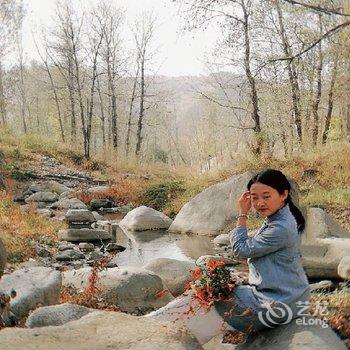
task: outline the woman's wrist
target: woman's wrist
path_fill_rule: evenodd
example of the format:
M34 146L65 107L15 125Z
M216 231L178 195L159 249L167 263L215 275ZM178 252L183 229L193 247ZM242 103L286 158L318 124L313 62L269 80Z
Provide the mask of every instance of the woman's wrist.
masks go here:
M247 211L240 209L237 216L236 214L236 219L237 221L236 226L246 226L248 217Z
M237 218L237 222L236 226L246 226L247 222L247 216L239 216L238 214Z

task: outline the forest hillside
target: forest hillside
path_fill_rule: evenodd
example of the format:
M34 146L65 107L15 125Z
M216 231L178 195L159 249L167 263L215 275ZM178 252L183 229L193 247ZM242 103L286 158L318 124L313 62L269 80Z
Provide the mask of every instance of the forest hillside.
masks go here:
M9 350L158 349L220 350L225 349L350 349L350 0L92 0L48 0L40 3L35 0L0 0L0 348ZM274 181L265 183L261 177L253 186L261 189L247 194L245 205L241 197L256 174L267 169L279 169L264 174Z

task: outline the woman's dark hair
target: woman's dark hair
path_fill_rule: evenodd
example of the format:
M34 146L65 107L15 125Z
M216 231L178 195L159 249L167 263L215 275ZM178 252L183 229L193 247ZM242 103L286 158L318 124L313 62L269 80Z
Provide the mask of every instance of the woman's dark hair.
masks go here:
M301 212L294 204L292 200L290 195L291 187L290 183L282 172L278 170L272 169L267 169L262 171L257 174L249 181L247 187L249 191L253 184L258 182L271 187L277 190L279 194L283 194L284 190L288 190L288 196L286 199L285 203L289 205L290 210L296 221L299 233L302 233L305 227L305 220Z

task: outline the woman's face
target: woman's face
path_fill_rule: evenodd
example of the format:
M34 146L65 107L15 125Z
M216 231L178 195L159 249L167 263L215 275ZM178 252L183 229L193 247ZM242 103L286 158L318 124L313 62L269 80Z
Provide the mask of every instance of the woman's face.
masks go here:
M254 208L262 217L266 217L270 216L279 210L284 204L284 202L288 195L288 190L285 190L283 194L279 194L277 190L267 185L257 182L252 185L250 189L250 193L251 203Z

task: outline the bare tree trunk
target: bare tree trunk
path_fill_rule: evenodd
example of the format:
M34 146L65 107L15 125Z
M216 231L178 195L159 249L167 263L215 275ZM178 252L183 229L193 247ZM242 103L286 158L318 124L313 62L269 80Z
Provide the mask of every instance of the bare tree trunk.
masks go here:
M304 140L305 142L305 135L308 135L308 131L309 131L312 125L311 115L312 111L312 101L314 94L314 82L315 70L313 66L312 69L311 73L308 77L308 95L307 93L308 98L308 102L305 111L303 130Z
M76 47L76 46L73 39L72 42L72 52L74 60L75 79L76 81L80 111L81 127L83 136L84 150L84 155L87 160L89 156L88 154L87 141L86 125L85 118L85 111L82 93L82 88L80 78L79 60L78 59ZM73 35L73 29L71 34Z
M71 131L70 136L71 134L71 141L74 142L76 137L77 132L76 127L76 114L75 109L74 88L74 77L72 69L73 69L72 65L73 63L71 58L69 58L68 61L68 85L67 83L68 88L70 105L71 110L70 119L71 123L70 124Z
M99 39L100 39L95 48L93 49L95 50L93 60L93 65L92 78L90 92L90 99L88 104L87 105L87 114L86 133L85 131L86 139L86 148L85 153L86 159L90 159L90 145L92 126L92 120L94 105L94 101L95 87L97 76L97 61L99 53L99 49L101 45L103 37L102 33Z
M18 54L19 79L19 87L18 85L19 91L20 102L21 108L20 107L21 113L21 115L23 130L25 134L28 132L28 127L26 119L26 105L27 107L26 93L24 83L24 72L25 68L23 58L23 48L21 34L18 30L16 33L16 39Z
M134 102L136 97L136 93L137 81L139 73L139 64L137 64L137 69L133 84L132 92L131 97L130 105L129 110L127 127L126 144L125 153L127 157L129 155L130 147L130 139L131 131L132 117Z
M145 51L142 52L140 71L140 106L137 128L136 138L137 138L135 154L137 156L139 156L141 148L142 142L142 129L143 127L144 109L145 85L145 75L144 77L145 71L144 73L145 66L144 68L145 60Z
M118 133L117 120L116 101L116 97L114 93L112 93L111 100L111 116L112 136L112 143L114 151L117 152L118 144Z
M26 97L24 83L24 73L23 56L23 52L21 47L20 50L20 63L19 67L20 71L20 87L21 107L21 116L22 120L23 130L25 134L28 132L28 128L26 118L26 113L25 113L27 101L26 102Z
M45 65L45 69L49 77L51 86L54 96L54 98L58 115L58 119L60 128L61 138L64 143L65 143L65 137L64 128L62 120L62 116L56 87L54 83L53 79L48 63L46 59L43 59L44 65Z
M252 74L251 70L250 61L251 60L250 53L250 48L249 25L249 15L247 11L246 5L244 0L241 0L241 6L243 11L244 17L243 25L244 31L244 40L245 50L244 65L247 78L249 83L251 96L252 110L252 118L254 122L254 126L253 128L256 138L257 145L253 150L254 154L260 155L262 150L261 128L258 103L258 98L255 79Z
M147 60L149 66L152 55L150 51L150 47L152 40L154 36L155 18L150 14L144 14L140 22L135 22L134 33L133 31L136 46L137 54L137 58L136 56L137 63L140 68L140 97L139 112L137 124L136 137L136 143L135 154L140 160L140 154L142 146L143 138L142 131L143 133L143 120L145 116L145 112L146 90L147 89L145 79L145 65Z
M331 79L328 96L328 104L327 113L325 119L325 127L322 136L322 144L325 144L327 140L332 116L334 99L334 88L337 77L338 69L338 57L336 57L333 64L331 75Z
M38 96L35 97L36 107L36 111L37 127L37 132L41 133L40 132L40 122L39 113L40 115L39 110L39 100Z
M323 55L321 43L319 43L318 48L318 62L316 74L317 80L316 94L312 108L313 116L312 139L313 145L316 146L317 144L319 129L319 115L318 111L321 98L322 90L322 79L323 59ZM319 32L321 35L322 31L322 28L321 15L319 15Z
M46 54L51 60L62 76L64 78L68 92L70 108L70 139L72 143L76 141L76 133L77 135L76 126L75 98L74 93L74 77L73 68L74 62L69 48L62 48L68 51L65 55L67 62L67 67L62 67L54 58L55 55L50 54L48 45L46 49ZM46 71L50 73L48 62L41 57L46 66ZM53 79L54 78L50 77L51 85L54 91L57 90L53 84ZM56 106L60 116L61 114L59 108L58 100L56 100ZM62 134L63 127L61 127L62 123L60 121L61 133L61 138L64 137L64 133ZM70 39L70 37L65 37L66 41ZM36 49L40 56L41 56L38 48ZM65 31L65 35L69 35L66 33L69 31ZM65 74L65 70L67 71L67 75Z
M108 118L108 126L107 130L108 128L107 136L108 146L112 144L112 134L111 130L112 130L111 120L112 119Z
M302 125L301 121L300 100L300 91L296 69L296 68L292 60L287 60L287 66L291 90L293 109L293 114L294 124L296 131L298 142L301 143L302 141ZM280 5L279 0L275 1L278 17L280 31L284 53L286 57L292 57L291 48L287 37L284 25L283 17Z
M108 143L112 145L114 156L118 156L119 138L118 101L117 96L117 82L121 75L121 67L124 62L121 53L121 39L120 34L123 15L120 9L115 8L108 2L101 2L97 12L98 21L100 30L103 36L103 40L101 50L101 56L107 71L107 83L108 107Z
M108 42L107 49L107 56L106 54L107 62L107 67L108 87L108 91L110 99L110 114L111 128L112 146L115 152L117 152L118 144L118 138L117 117L117 108L115 88L114 79L114 72L112 72L113 67L111 66L112 64L111 60L114 59L111 54L110 49L110 42Z
M101 124L102 142L103 148L105 151L106 145L105 124L104 103L101 88L100 84L100 80L98 77L97 82L97 89L99 98L100 106L100 114Z
M88 127L88 121L85 121L86 128L84 128L84 137L83 141L84 145L84 155L85 159L89 160L90 156L89 151L90 153L90 141L88 131L87 133ZM86 102L86 112L88 115L89 107L89 100L87 97Z
M3 81L3 73L2 64L0 60L0 108L1 120L1 124L2 126L6 126L7 122L6 107L6 103L4 94Z
M350 105L349 103L344 107L342 115L342 120L341 127L342 133L345 139L349 139L350 133Z

